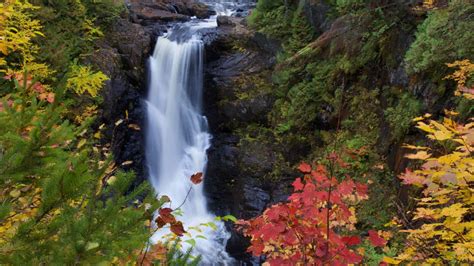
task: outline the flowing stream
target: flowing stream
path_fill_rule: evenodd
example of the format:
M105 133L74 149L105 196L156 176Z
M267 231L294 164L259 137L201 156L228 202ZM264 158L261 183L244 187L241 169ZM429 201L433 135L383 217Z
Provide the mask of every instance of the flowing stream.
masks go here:
M203 70L203 59L204 45L199 31L203 29L217 27L216 16L203 20L194 19L189 22L177 24L165 35L158 38L154 52L149 62L150 80L147 107L146 155L149 172L149 178L158 195L166 195L170 197L172 202L171 209L181 206L182 215L177 218L183 222L186 230L195 235L203 235L206 239L194 237L195 244L194 253L202 256L201 264L227 265L233 262L225 250L226 241L230 236L223 223L215 220L215 216L208 211L207 204L203 189L203 184L193 185L190 179L191 175L201 172L205 173L207 161L207 150L210 146L211 135L208 131L207 120L202 114ZM204 1L214 6L218 14L230 14L229 3L224 1L209 1ZM209 222L214 222L218 230L207 227L202 227L202 234L188 228ZM152 242L158 242L166 232L161 230L152 237ZM183 251L191 246L184 243Z

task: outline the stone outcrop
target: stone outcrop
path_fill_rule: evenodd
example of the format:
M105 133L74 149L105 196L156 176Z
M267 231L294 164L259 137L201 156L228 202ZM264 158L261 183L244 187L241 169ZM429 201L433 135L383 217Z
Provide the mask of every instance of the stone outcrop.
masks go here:
M206 50L205 96L204 94L205 110L213 137L212 146L208 153L209 159L205 182L205 186L211 210L218 215L232 214L238 217L247 219L257 216L270 204L284 200L288 196L290 180L294 180L295 174L291 169L278 173L278 183L272 173L281 160L280 155L289 147L281 147L272 135L259 132L259 127L252 129L249 125L269 125L268 115L272 108L275 100L271 88L271 77L270 70L275 66L275 56L281 47L278 43L262 35L248 30L244 19L235 17L218 17L219 26L215 32L209 33L209 40ZM230 254L240 260L248 262L255 260L246 253L247 240L230 228L233 233L227 247Z
M144 139L143 132L137 129L143 128L144 115L142 99L146 90L145 66L147 58L153 46L153 37L140 25L132 23L126 19L120 19L110 30L107 37L98 45L99 47L88 60L96 66L110 78L102 91L103 102L99 118L98 125L105 124L104 141L110 142L115 161L119 165L126 161L132 161L133 163L122 168L126 170L133 170L137 175L136 184L142 183L146 175L144 167Z
M203 18L207 18L215 13L205 4L192 0L131 0L127 2L130 12L132 21L144 25L151 25L157 23L180 21L187 21L192 17Z

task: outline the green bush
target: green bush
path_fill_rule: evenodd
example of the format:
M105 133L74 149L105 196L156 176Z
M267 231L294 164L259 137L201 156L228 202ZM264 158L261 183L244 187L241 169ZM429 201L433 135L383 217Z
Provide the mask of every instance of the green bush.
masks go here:
M10 224L19 223L17 230L7 237L0 247L0 264L15 265L68 265L80 263L95 264L133 255L135 251L143 247L150 235L149 230L143 225L152 215L145 211L145 204L130 204L136 199L152 192L146 183L132 191L130 187L135 175L116 172L114 178L106 179L110 159L100 157L87 142L84 135L92 120L77 127L62 117L72 102L64 99L60 90L56 89L56 101L51 104L24 96L16 92L9 95L12 107L6 107L0 114L0 186L5 189L13 187L9 194L3 197L2 209L19 210L15 215L24 218L0 217L0 223L5 230L11 228ZM150 193L147 201L152 209L158 208L154 195ZM27 211L35 205L37 212ZM33 201L36 196L40 198L39 202Z
M69 65L73 60L90 53L94 50L96 41L104 35L103 32L112 22L116 20L124 9L123 5L113 0L62 0L60 1L43 1L39 3L40 8L35 14L43 26L43 33L48 38L43 38L37 42L41 49L37 59L48 64L53 69L57 71L59 76L65 73Z
M439 80L445 76L447 71L446 63L450 63L457 60L474 58L474 36L471 31L474 27L474 5L467 4L465 0L454 0L449 2L449 7L445 9L438 9L431 12L426 20L420 25L416 34L416 39L405 56L407 70L410 74L417 73L427 73L437 80Z
M363 0L333 0L329 2L335 7L335 8L337 12L341 15L349 13L360 8L364 6L367 1Z
M384 113L386 119L389 124L392 131L392 137L396 140L401 140L408 131L412 122L412 119L419 115L422 106L420 102L409 94L405 93L399 100L398 104L396 106L387 108Z

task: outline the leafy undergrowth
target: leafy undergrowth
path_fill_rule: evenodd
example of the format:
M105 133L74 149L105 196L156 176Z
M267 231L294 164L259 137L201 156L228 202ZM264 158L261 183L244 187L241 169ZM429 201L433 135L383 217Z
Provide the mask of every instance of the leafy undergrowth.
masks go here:
M367 199L367 184L355 182L348 176L338 176L337 168L346 168L350 166L344 162L335 154L331 154L328 159L329 165L317 165L313 167L305 163L300 165L299 170L306 175L302 178L297 178L293 184L294 190L287 202L271 206L260 216L248 221L240 221L236 224L244 234L251 238L251 247L247 250L257 257L265 255L267 263L271 265L289 265L293 264L310 265L343 265L361 263L363 259L364 249L359 247L362 241L356 226L357 221L355 205L361 201ZM390 235L389 233L368 230L368 237L371 247L381 247L385 246Z
M324 160L325 164L318 163L313 166L303 163L297 168L304 174L304 178L298 178L293 182L294 191L287 201L268 207L262 215L252 219L238 221L237 226L250 240L251 246L247 249L255 256L263 256L269 265L309 265L385 264L424 263L442 265L474 262L474 224L472 220L474 205L472 185L474 181L474 158L474 122L472 118L465 124L455 121L460 113L445 110L446 115L441 122L430 120L431 114L415 118L416 127L425 133L428 138L434 142L432 146L405 145L406 149L416 151L405 156L409 159L422 161L417 170L408 169L399 177L403 184L423 189L416 200L413 211L402 210L389 222L384 225L385 231L365 230L358 221L356 205L368 199L368 187L374 183L364 175L365 183L360 183L352 179L348 173L358 173L356 156L348 163L341 159L336 153L332 153ZM456 94L472 100L474 91L469 82L473 74L473 64L465 60L449 65L458 68L453 74L447 77L455 80L458 85ZM368 234L368 240L362 241L361 236ZM352 154L363 155L359 149Z

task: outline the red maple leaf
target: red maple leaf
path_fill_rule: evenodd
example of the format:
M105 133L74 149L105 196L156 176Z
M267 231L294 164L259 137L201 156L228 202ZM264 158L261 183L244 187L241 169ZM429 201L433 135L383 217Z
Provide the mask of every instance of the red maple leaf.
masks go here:
M372 245L377 247L381 247L385 246L387 242L384 238L380 237L378 233L377 232L373 230L370 230L368 231L369 235L369 239Z
M302 190L304 188L304 184L301 182L301 178L297 178L292 184L296 192L297 191Z
M355 187L355 183L350 179L343 181L338 185L337 189L341 194L346 195L352 194L353 191Z
M247 250L257 256L260 256L262 253L265 247L262 241L260 240L255 240L252 244Z
M356 236L345 236L340 239L345 243L345 244L350 246L357 245L361 243L360 237Z
M191 176L191 179L192 183L196 185L201 183L203 180L203 173L201 172L194 174Z
M406 172L399 176L403 181L403 184L412 185L410 184L420 185L424 184L426 180L425 179L423 176L419 175L416 174L409 169L407 169Z
M312 168L311 167L309 164L305 163L301 163L299 167L298 166L298 170L302 171L300 172L307 174L305 173L310 173Z
M271 208L268 209L265 213L265 214L270 220L277 221L279 219L280 213L284 214L284 211L281 210L281 206L280 205L276 205Z

